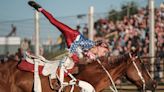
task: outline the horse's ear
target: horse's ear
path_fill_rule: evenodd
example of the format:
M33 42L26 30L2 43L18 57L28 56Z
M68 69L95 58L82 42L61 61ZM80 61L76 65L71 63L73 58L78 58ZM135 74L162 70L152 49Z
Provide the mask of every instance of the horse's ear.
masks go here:
M137 56L137 52L139 51L139 47L136 47L132 46L131 49L131 51L130 51L132 55L133 56Z

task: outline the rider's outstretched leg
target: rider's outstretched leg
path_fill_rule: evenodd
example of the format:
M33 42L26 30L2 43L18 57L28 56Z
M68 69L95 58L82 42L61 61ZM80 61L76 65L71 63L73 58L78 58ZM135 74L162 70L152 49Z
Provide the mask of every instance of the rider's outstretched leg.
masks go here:
M64 36L65 37L68 48L70 48L71 45L79 34L80 34L80 32L71 28L63 23L59 21L55 18L51 15L53 14L51 14L40 6L40 5L33 1L29 1L28 4L35 9L40 12L49 20L51 24L58 28L62 33Z

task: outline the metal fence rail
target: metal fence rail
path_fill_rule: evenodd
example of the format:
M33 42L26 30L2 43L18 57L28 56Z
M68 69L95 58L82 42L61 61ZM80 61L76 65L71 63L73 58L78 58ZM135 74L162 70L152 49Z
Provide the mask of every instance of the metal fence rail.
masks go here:
M140 92L138 91L136 86L132 84L121 84L123 85L118 85L116 86L119 92ZM164 85L158 85L155 91L156 92L163 92L164 90ZM108 89L103 90L103 92L113 92L109 89L111 88L106 88Z

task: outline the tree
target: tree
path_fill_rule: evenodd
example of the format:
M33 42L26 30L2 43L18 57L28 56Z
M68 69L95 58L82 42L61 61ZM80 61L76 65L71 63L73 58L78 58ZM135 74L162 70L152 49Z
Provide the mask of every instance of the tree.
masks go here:
M109 12L108 19L111 21L115 21L119 19L120 18L119 13L119 12L114 9L113 9Z
M121 20L125 17L123 16L130 16L137 13L138 11L138 7L137 3L132 1L133 2L129 2L127 3L122 5L121 7L121 11L116 11L118 10L113 9L110 11L109 12L108 19L114 21Z
M121 12L121 15L124 16L129 16L137 13L138 11L138 7L137 3L132 1L133 2L129 2L127 3L122 5L121 10L122 8Z

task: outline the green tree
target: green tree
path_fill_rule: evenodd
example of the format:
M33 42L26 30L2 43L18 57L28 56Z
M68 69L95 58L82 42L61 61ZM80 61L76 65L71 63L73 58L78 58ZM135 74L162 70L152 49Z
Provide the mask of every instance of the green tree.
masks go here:
M118 20L122 20L124 17L125 16L130 16L137 13L138 11L138 6L136 2L132 1L133 2L129 2L127 3L122 5L121 7L121 11L116 11L118 10L112 9L113 10L109 11L108 18L110 20L114 21L114 22Z
M114 9L110 11L108 17L108 18L110 21L114 21L118 20L120 16L119 17L119 12Z
M138 11L138 7L137 3L132 1L133 2L129 2L127 3L122 5L121 10L122 8L121 13L122 16L121 16L123 19L123 16L128 16L129 15L130 16L136 14Z

